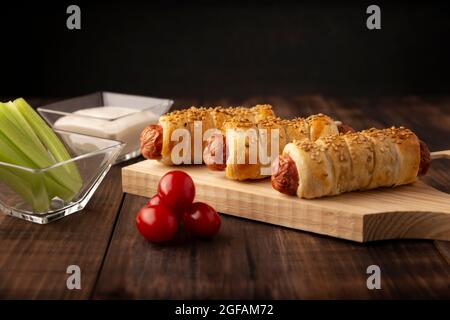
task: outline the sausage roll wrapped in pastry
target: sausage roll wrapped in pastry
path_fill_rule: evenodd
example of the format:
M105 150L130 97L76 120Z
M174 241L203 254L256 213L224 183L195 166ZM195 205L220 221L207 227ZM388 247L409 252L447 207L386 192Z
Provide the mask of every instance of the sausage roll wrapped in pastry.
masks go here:
M410 130L402 127L398 128L393 127L386 129L371 129L358 132L334 135L320 138L314 142L304 140L286 144L282 154L272 163L272 186L280 192L308 199L339 194L345 192L372 189L380 187L392 187L411 183L416 181L418 175L426 174L430 161L430 154L426 145Z
M322 113L305 118L298 118L290 120L285 120L273 117L254 123L244 120L232 120L225 122L223 133L211 136L204 151L204 161L211 170L225 170L226 177L235 180L258 179L270 176L270 165L273 159L282 152L286 144L295 140L300 141L304 139L314 141L321 137L339 133L339 128L335 121Z
M211 108L197 107L192 107L187 109L175 111L164 115L160 117L159 124L155 125L151 125L144 129L140 136L141 144L141 151L144 157L148 159L157 159L168 165L179 164L173 162L172 153L182 138L176 133L181 132L187 133L191 147L190 154L181 155L183 164L202 163L202 155L204 146L203 137L204 133L211 129L216 129L221 130L224 123L230 119L237 118L255 123L269 117L273 117L274 113L270 105L258 105L251 108L237 107L224 108L220 107ZM201 148L198 159L196 159L196 148ZM198 139L194 139L194 133L197 133ZM187 129L183 130L177 131L177 129Z

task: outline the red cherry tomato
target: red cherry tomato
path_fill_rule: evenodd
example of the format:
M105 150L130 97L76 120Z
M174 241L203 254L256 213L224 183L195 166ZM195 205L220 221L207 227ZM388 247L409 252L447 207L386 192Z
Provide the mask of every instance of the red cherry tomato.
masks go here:
M141 208L137 214L136 219L136 226L141 235L146 239L152 242L164 242L173 239L178 229L178 221L174 213L163 205L156 205L158 206L145 207Z
M159 195L157 194L155 195L151 198L148 201L146 205L147 207L156 206L161 204L161 199Z
M162 201L160 196L157 194L148 200L148 201L146 205L148 207L160 205L165 205ZM176 209L172 211L180 221L181 220L184 210L180 209Z
M198 236L205 237L211 237L215 236L218 232L220 228L221 224L221 220L219 215L212 207L204 203L200 202L195 202L191 206L183 216L183 221L185 229L190 232Z
M158 186L158 194L164 204L168 207L177 211L189 207L192 203L195 197L195 186L193 181L191 177L186 173L182 171L178 170L174 170L167 173L160 179Z

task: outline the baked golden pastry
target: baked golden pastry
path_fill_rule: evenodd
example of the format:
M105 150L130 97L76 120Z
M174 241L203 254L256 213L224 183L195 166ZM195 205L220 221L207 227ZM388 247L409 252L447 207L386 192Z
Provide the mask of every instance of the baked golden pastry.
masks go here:
M297 140L286 145L282 153L272 165L272 184L275 189L283 193L295 195L299 197L308 199L339 194L350 191L374 189L380 187L392 187L411 183L416 181L418 174L424 174L429 166L429 151L425 144L419 140L412 131L403 127L397 128L393 127L386 129L373 129L344 134L338 134L319 138L314 142L306 140Z
M301 141L305 139L313 141L321 137L339 133L339 128L335 121L324 114L318 114L305 118L298 118L287 120L274 117L269 117L256 123L242 119L230 119L224 123L222 135L215 135L210 138L204 152L205 162L211 170L225 170L225 176L230 179L236 180L259 179L270 177L270 165L273 159L281 153L286 144L295 140Z
M141 151L144 157L148 159L157 159L168 165L180 164L182 163L174 163L172 156L174 155L181 159L183 164L202 164L202 159L203 149L205 145L204 134L213 129L222 130L224 123L231 119L241 119L255 123L263 119L275 116L271 105L257 105L251 108L239 107L230 107L226 108L220 107L209 108L201 107L193 107L168 113L160 117L158 125L150 125L141 132ZM179 149L187 145L180 144L180 140L185 142L191 146L180 151L182 154L178 154ZM185 130L177 130L178 129L187 129ZM190 152L186 152L188 148Z

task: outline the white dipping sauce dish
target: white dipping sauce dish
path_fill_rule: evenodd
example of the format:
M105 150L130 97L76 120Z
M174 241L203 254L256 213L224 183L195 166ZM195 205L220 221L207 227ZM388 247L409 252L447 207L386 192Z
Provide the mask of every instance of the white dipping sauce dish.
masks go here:
M60 130L67 131L108 139L120 141L126 144L119 157L116 163L136 157L140 155L140 134L144 128L150 124L158 123L159 116L169 110L174 101L169 100L146 97L117 94L115 93L103 93L102 99L103 105L90 107L83 107L75 103L77 98L70 100L70 103L64 104L64 101L51 106L53 109L42 108L38 108L39 114L56 130ZM89 148L80 141L80 148Z
M139 149L140 145L139 137L142 130L150 124L157 123L159 117L150 111L141 111L134 109L111 106L105 106L103 107L97 107L78 110L71 114L60 118L54 123L54 128L58 130L62 130L109 139L121 141L126 144L120 156L124 155Z

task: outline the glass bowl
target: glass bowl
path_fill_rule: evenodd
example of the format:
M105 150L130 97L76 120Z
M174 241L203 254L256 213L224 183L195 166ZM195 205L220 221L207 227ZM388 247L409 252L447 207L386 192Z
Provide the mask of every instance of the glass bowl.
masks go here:
M99 92L91 94L60 101L37 109L39 113L53 129L68 131L95 136L102 138L117 140L125 142L126 144L121 153L117 158L116 163L123 162L141 155L139 139L141 131L150 124L158 122L159 116L168 111L173 104L173 100L108 92ZM110 108L105 112L100 111L106 107L115 108L113 113Z
M25 220L40 224L45 224L82 210L86 205L121 152L125 144L122 142L64 131L54 130L64 144L71 155L71 159L63 162L57 163L49 167L41 169L28 168L0 162L0 210L9 215ZM58 196L51 197L54 180L48 177L55 177L69 179L74 176L63 176L67 169L78 170L76 189L63 199Z

